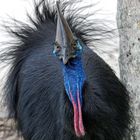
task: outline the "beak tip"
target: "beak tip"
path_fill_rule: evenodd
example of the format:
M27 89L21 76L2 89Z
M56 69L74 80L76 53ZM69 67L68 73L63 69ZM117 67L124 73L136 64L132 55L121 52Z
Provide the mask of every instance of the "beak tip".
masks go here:
M63 59L63 63L65 66L68 62L68 60L67 59Z

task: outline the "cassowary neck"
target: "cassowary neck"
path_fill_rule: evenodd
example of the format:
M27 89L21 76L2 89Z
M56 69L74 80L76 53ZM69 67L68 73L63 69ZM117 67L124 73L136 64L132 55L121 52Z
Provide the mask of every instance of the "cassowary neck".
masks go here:
M75 132L78 137L85 135L85 132L83 124L82 113L82 107L83 101L82 88L84 84L85 79L85 75L82 63L81 57L77 57L72 60L70 60L69 64L63 66L64 84L66 92L73 106L74 114L74 126Z

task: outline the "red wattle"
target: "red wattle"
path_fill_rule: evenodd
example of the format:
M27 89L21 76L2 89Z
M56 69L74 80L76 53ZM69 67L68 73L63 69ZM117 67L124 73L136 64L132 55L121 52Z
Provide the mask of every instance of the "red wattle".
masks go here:
M76 102L75 103L74 99L71 93L70 94L71 98L74 111L74 127L76 135L76 136L81 137L85 135L85 130L84 129L82 116L81 105L79 96L79 92L77 92L77 105Z
M82 114L81 105L79 97L79 92L77 93L78 95L77 94L78 100L78 104L79 118L79 128L82 136L86 135L85 134L85 130L83 125L83 121Z

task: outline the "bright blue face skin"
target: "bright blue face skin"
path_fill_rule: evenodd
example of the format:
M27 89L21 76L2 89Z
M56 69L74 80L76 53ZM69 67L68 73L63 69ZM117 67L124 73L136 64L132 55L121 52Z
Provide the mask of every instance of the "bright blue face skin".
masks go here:
M81 55L82 51L82 47L80 43L78 41L77 43L77 48L78 48L76 52L74 53L76 53L76 57L70 60L71 61L67 64L66 65L62 63L63 73L64 79L64 83L65 89L70 101L72 102L71 97L70 93L71 95L72 93L73 98L75 103L77 104L77 92L79 92L80 102L82 106L83 101L82 96L82 88L84 84L85 79L86 79L84 70L83 68Z

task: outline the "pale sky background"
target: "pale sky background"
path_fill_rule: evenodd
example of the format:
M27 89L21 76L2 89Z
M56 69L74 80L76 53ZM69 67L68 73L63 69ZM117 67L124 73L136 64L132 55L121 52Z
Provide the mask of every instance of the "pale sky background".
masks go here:
M27 11L32 14L33 12L33 3L32 5L33 0L0 0L0 24L2 21L6 21L5 22L9 19L8 15L9 16L14 18L25 22L26 20L26 13ZM90 18L96 18L108 20L112 21L112 25L111 23L110 27L111 25L114 29L118 28L116 26L116 18L117 4L117 0L83 0L83 5L89 4L93 4L98 3L95 7L88 8L87 11L88 12L98 10L100 10L100 14L97 14L97 17L94 16ZM110 64L112 68L117 72L115 73L119 73L118 66L118 45L118 41L116 38L114 45L105 47L104 46L105 50L104 51L108 53L108 55L99 53L101 57L106 60L106 62ZM7 40L7 35L6 37L4 36L2 31L0 31L0 42L4 41L2 40ZM111 58L109 57L113 57L113 59ZM0 28L1 30L1 26Z
M34 0L0 0L0 18L5 18L5 16L6 14L22 20L24 20L26 17L26 11L32 12L32 6L33 8L32 1ZM96 8L100 9L103 14L103 17L100 15L101 16L97 18L102 18L105 17L110 20L115 21L116 19L117 0L84 0L82 1L86 4L93 4L98 3L98 7L97 5ZM91 9L87 9L87 11L90 10L92 10L92 7ZM93 9L94 11L94 8Z
M31 13L32 15L33 10L33 6L32 4L33 0L0 0L0 26L2 22L2 24L9 20L9 16L14 18L25 22L26 20L26 12ZM83 0L83 5L88 4L92 4L97 3L99 4L95 7L91 7L90 9L87 9L87 12L92 11L99 9L100 9L100 15L96 15L98 16L96 18L108 20L111 20L113 24L111 26L116 29L116 20L117 4L117 0ZM118 38L115 39L115 44L112 46L105 46L104 49L105 47L104 51L108 53L98 53L114 70L117 74L119 76L118 57ZM6 41L9 39L7 35L6 36L4 31L3 33L1 26L0 27L0 42L4 41L5 39ZM5 116L5 109L2 109L1 113L0 111L0 117ZM0 72L0 79L3 75L3 77L7 74L4 74L5 71ZM3 94L0 94L0 98L1 96ZM96 17L91 17L94 18ZM3 22L4 20L5 22ZM5 45L4 47L6 47ZM95 8L97 9L94 9Z

